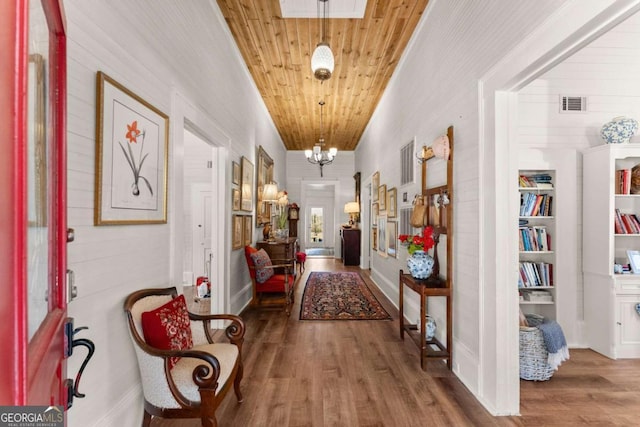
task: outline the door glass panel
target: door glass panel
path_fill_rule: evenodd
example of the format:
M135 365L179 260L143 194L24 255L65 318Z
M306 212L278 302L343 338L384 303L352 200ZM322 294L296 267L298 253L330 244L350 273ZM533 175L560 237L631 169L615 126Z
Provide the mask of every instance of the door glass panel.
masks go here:
M46 92L48 85L48 66L49 32L43 9L40 1L30 1L29 38L28 84L27 95L27 194L28 230L27 234L28 256L27 264L28 290L28 332L30 341L49 311L47 294L49 286L49 231L48 220L50 216L47 211L49 158L47 139L47 111Z
M310 227L309 229L310 233L308 241L309 243L308 247L319 247L323 246L323 240L324 242L323 233L324 222L323 213L323 208L319 207L310 207Z

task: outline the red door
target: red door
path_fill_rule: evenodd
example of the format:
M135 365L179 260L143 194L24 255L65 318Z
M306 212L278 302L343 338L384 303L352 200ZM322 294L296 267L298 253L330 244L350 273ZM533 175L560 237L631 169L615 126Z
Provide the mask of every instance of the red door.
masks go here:
M66 274L66 183L65 179L66 45L62 0L12 0L0 2L0 119L0 334L4 343L0 356L3 372L0 376L0 405L16 406L33 405L66 405L65 370Z

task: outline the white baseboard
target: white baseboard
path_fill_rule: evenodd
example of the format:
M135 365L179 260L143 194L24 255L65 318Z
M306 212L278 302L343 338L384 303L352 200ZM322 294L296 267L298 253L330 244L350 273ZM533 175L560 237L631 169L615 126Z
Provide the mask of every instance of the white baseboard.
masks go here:
M144 398L141 384L137 383L125 393L122 396L104 416L92 424L87 420L78 425L101 427L109 427L113 426L126 427L138 427L141 423L143 415Z

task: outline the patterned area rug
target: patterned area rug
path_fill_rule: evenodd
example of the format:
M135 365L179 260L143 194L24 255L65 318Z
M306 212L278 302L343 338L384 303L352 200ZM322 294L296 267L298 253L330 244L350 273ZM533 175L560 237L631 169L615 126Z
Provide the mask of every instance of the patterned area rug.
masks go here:
M301 305L300 320L391 320L391 316L387 313L364 282L359 273L353 272L311 272L307 281Z

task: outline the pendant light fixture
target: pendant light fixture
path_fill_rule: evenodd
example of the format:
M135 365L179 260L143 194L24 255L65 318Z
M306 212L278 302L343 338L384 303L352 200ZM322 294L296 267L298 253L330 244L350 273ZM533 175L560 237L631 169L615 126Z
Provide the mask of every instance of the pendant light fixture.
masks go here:
M321 177L323 177L323 166L332 163L337 154L337 149L332 147L329 151L323 150L324 141L323 126L323 108L325 104L324 100L319 102L320 108L320 135L319 142L315 144L312 150L311 149L305 150L305 155L308 161L313 164L318 164L320 168Z
M322 3L322 20L321 24L322 28L322 40L316 47L313 53L311 61L311 67L315 77L316 78L322 81L329 79L333 73L334 67L334 57L329 45L326 40L327 10L327 6L328 0L318 0L318 15L320 19L320 3Z

